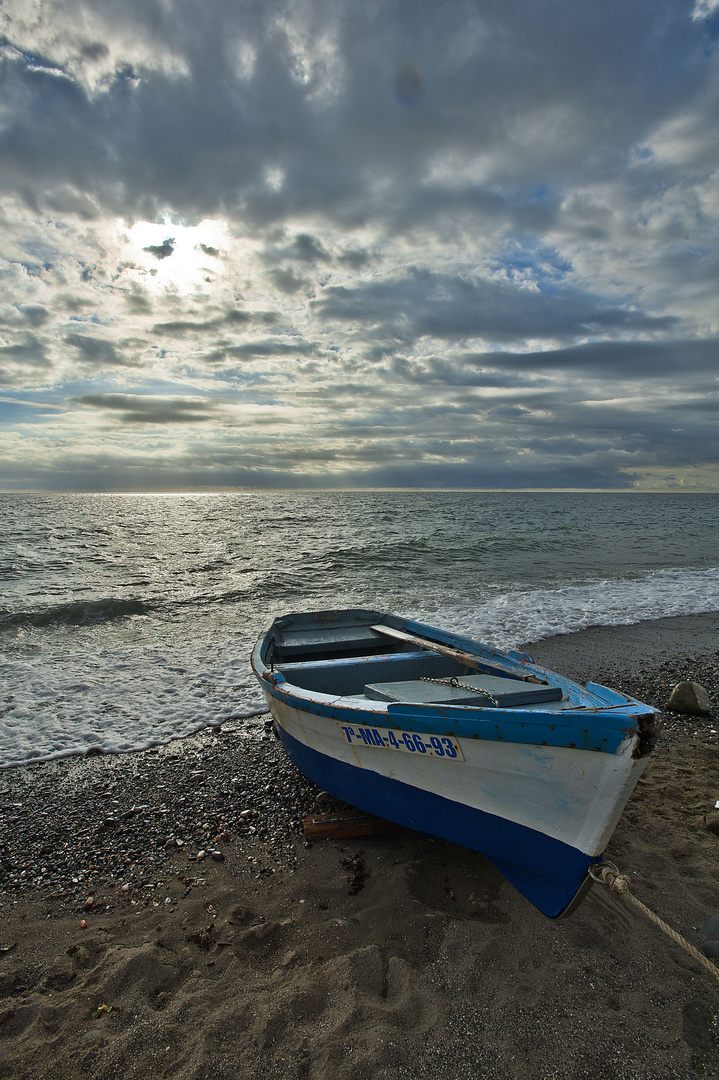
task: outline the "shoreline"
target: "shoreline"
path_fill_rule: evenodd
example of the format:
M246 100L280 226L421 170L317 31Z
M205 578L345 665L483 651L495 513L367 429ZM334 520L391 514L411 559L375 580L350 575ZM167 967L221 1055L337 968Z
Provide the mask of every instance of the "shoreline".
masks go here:
M186 1080L266 1080L287 1076L323 1080L505 1080L708 1080L719 1072L719 985L672 941L598 885L572 917L553 922L540 915L477 853L409 831L305 845L300 819L315 809L318 789L296 773L261 719L225 724L149 750L30 763L0 772L0 1077L33 1080L116 1080L121 1076L163 1076ZM665 729L606 852L631 878L633 892L689 940L719 911L719 840L703 823L719 796L719 612L619 627L598 627L528 645L538 662L576 678L591 677L661 707L675 682L693 678L706 686L714 707L710 718L665 717Z
M536 662L556 672L583 683L589 681L610 683L619 675L658 666L661 662L682 656L690 667L694 659L706 657L719 649L719 611L692 615L672 616L625 625L588 627L583 630L530 641L515 648L532 655ZM85 755L79 750L63 750L51 757L37 757L0 764L0 782L5 774L13 770L100 754L111 757L130 758L135 754L151 752L164 746L180 744L204 732L223 729L228 730L235 720L247 728L258 718L268 715L265 708L250 709L246 715L221 719L183 735L137 749L105 750L93 744Z
M699 614L667 617L630 624L613 626L592 626L580 631L528 643L520 648L531 653L538 663L580 681L601 681L596 678L597 670L608 670L624 675L638 669L649 669L678 659L690 667L693 662L719 653L719 611Z

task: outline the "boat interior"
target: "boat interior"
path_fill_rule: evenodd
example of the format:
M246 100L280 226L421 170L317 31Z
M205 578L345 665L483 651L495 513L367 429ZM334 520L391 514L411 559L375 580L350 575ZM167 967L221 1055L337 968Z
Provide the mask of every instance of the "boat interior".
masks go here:
M336 696L363 696L372 701L505 707L537 705L562 700L562 689L556 685L527 682L501 665L479 658L471 664L432 650L430 641L425 648L418 648L414 642L398 640L392 636L391 629L379 629L376 625L324 626L291 630L275 635L267 660L288 682L307 691Z

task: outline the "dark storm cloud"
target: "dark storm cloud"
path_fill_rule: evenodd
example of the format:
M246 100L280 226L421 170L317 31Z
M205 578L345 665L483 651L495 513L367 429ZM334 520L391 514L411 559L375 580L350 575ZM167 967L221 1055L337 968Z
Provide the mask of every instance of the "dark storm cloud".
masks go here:
M151 245L142 249L160 260L167 258L173 254L175 247L175 242L174 238L168 238L160 245Z
M696 413L719 414L719 396L713 396L715 397L683 403L682 407L682 411L687 411L691 413Z
M359 249L351 249L341 253L338 258L338 263L346 265L355 270L360 269L367 265L371 258L370 252Z
M398 65L395 69L392 80L395 91L399 99L406 104L414 104L421 95L424 81L421 70L411 62L405 62Z
M301 341L263 340L264 341L249 342L242 345L229 347L224 350L225 355L239 359L251 359L263 357L299 356L313 353L315 349L311 344Z
M268 270L268 276L279 291L287 295L291 295L301 291L308 291L311 287L311 280L304 275L311 273L313 267L324 272L332 265L342 268L361 269L369 262L370 256L368 252L356 248L347 250L341 247L330 254L318 239L305 232L297 236L291 244L270 243L262 254L263 260L272 268Z
M364 463L344 468L340 476L329 474L326 468L294 468L299 462L289 453L276 467L268 466L265 455L247 453L247 462L232 454L231 460L218 460L210 453L191 465L173 456L155 458L149 464L141 454L129 461L126 454L104 453L91 458L69 455L55 460L52 468L37 471L38 485L47 490L114 491L181 491L196 488L244 487L274 489L379 488L448 487L514 489L556 486L556 469L551 466L532 468L524 465L512 467L493 459L457 464L397 462L381 463L369 468ZM626 489L632 486L631 479L617 472L616 468L599 462L576 462L567 467L565 487ZM17 464L6 471L7 489L25 488L27 484L27 469ZM320 461L310 463L323 465L326 458L320 456Z
M93 306L93 302L86 296L66 294L61 294L56 297L56 305L65 312L69 312L75 314Z
M306 279L296 277L292 270L277 269L267 272L277 289L284 294L291 295L308 288L311 283Z
M277 321L278 317L275 313L269 312L247 311L239 309L232 309L213 318L201 322L190 320L177 320L169 322L155 324L152 328L152 332L161 335L182 335L188 333L206 333L234 327L243 327L253 323L259 323L263 325L271 325Z
M188 424L202 423L211 419L216 412L216 405L211 401L201 401L182 398L162 398L150 396L123 394L87 394L74 397L70 400L86 408L120 414L118 419L124 423L142 425L173 424L177 423Z
M134 35L147 46L124 63L120 53L97 91L81 80L71 59L33 51L8 40L3 51L3 88L14 107L0 138L0 183L16 191L19 176L29 199L64 186L90 194L108 210L148 215L151 206L169 205L189 214L225 211L242 203L247 217L266 222L313 210L348 222L396 205L405 214L421 190L426 160L501 150L494 172L520 189L523 175L534 183L537 167L550 177L593 173L598 162L615 163L671 108L675 109L698 87L710 61L702 23L689 19L686 5L640 0L592 5L554 0L538 5L509 0L416 6L397 1L378 8L335 0L299 3L280 17L276 6L226 0L206 9L178 2L150 9L123 8L125 41ZM367 182L374 169L388 178L390 187L378 201ZM276 183L267 183L267 169L278 169ZM507 131L515 130L514 147L506 142ZM393 198L398 183L402 202Z
M33 336L28 336L23 342L0 347L0 383L7 385L19 385L24 384L33 370L49 369L51 365L45 344Z
M286 246L272 247L264 253L264 258L268 261L275 262L283 260L299 261L305 263L327 263L331 261L331 257L324 249L320 241L306 232L296 236L292 244Z
M148 296L138 289L134 289L127 293L124 297L128 310L136 314L144 315L152 312L153 308Z
M20 344L8 345L0 347L0 356L10 360L14 360L40 367L45 366L47 360L44 347L37 339L31 338Z
M574 485L567 480L567 468L576 477L579 458L586 472L586 462L602 456L605 486L625 486L626 478L621 470L630 465L639 467L696 465L719 458L719 432L711 410L696 411L697 398L660 397L639 407L628 400L603 399L598 392L591 396L580 381L574 386L529 390L507 400L504 387L459 401L414 398L411 394L376 393L364 396L348 385L349 400L362 401L362 409L350 415L337 408L334 419L317 428L317 438L341 439L343 433L350 447L359 439L368 440L380 459L396 458L398 439L406 448L412 446L418 469L427 456L445 459L447 468L453 460L468 458L480 462L494 457L508 465L516 459L525 473L531 469L530 460L540 472L551 465L555 471L555 486ZM441 437L451 431L451 439Z
M108 56L109 50L106 44L102 42L97 42L93 43L86 43L82 45L80 51L84 60L96 61L104 58Z
M44 306L31 304L19 304L11 307L4 317L0 314L0 326L22 326L39 327L46 323L50 317L50 313Z
M334 261L319 240L307 233L302 233L297 235L291 244L281 244L271 243L262 254L263 260L272 268L268 270L268 276L278 290L288 296L311 289L311 282L304 274L314 266L325 266ZM297 271L296 264L300 264L301 270Z
M423 361L413 360L400 356L394 356L391 361L391 370L408 384L441 386L445 387L526 388L527 382L526 375L506 370L511 364L511 354L493 353L480 356L469 355L457 360L430 357Z
M422 269L413 269L401 279L373 282L355 287L327 287L313 305L319 318L325 321L359 322L371 328L369 336L376 338L390 337L390 342L409 342L426 335L447 340L461 338L484 337L507 343L528 337L571 338L588 334L668 330L678 321L672 316L655 316L601 302L570 287L558 288L553 285L551 292L538 289L518 289L510 284L435 273Z
M111 341L84 334L75 333L66 336L65 341L78 351L83 361L92 366L100 368L119 366L120 367L136 367L136 362L121 355L115 345Z
M683 381L689 373L719 372L719 338L699 340L690 338L665 341L615 341L593 342L561 349L523 353L494 353L472 354L466 357L467 362L495 368L524 371L569 370L590 375L597 378L622 376L626 379L639 378L646 381L656 377L675 376Z

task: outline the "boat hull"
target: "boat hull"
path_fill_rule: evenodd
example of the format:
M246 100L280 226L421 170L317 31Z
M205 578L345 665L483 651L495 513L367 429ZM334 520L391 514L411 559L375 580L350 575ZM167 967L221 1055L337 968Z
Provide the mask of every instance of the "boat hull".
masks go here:
M632 759L629 744L613 755L555 747L486 742L474 739L457 739L462 760L397 753L382 747L349 745L342 737L342 722L301 710L283 696L265 691L277 732L290 759L303 774L341 800L395 823L478 850L547 917L555 918L567 912L588 881L587 869L598 862L645 761ZM347 722L357 718L353 710L347 709Z
M287 615L276 620L254 648L252 663L288 756L305 775L343 801L396 823L478 850L542 912L553 919L567 912L591 881L588 868L598 862L643 769L656 736L656 711L625 695L592 683L582 686L535 664L527 654L501 651L440 630L394 616L360 609Z

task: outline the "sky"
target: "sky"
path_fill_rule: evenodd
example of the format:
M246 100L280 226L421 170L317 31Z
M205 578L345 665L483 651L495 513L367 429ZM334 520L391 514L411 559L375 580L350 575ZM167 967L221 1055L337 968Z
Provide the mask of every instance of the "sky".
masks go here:
M719 0L3 0L0 10L0 490L167 491L260 488L429 488L719 491Z

